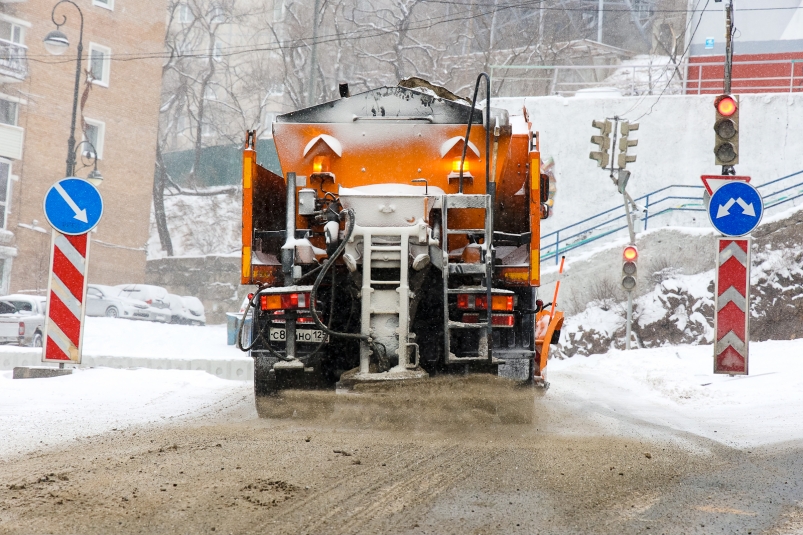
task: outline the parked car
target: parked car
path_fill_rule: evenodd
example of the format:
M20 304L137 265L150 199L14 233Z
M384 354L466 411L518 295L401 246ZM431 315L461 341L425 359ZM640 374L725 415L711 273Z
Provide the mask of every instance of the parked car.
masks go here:
M18 294L0 297L0 343L15 343L35 347L43 347L43 336L46 313L46 298L41 296L34 296Z
M182 300L185 306L185 310L188 312L187 319L188 324L195 325L205 325L206 320L205 315L205 309L203 304L198 298L191 296L182 296Z
M91 316L103 316L113 318L122 318L144 320L152 320L150 309L151 307L145 302L137 299L133 299L120 295L121 289L109 286L93 284L88 284L87 289L86 315Z
M175 294L168 294L167 298L170 308L171 316L170 323L190 325L205 325L205 317L203 305L199 299L191 296L182 297Z
M124 284L114 286L121 291L119 296L143 301L149 305L149 312L151 316L151 320L165 323L170 322L172 316L168 299L168 293L165 288L152 285L140 284Z

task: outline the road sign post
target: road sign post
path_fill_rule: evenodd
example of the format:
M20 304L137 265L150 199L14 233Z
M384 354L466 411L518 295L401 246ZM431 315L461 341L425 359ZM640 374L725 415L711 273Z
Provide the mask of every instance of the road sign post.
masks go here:
M749 184L750 177L702 176L703 181L710 198L707 210L713 227L726 236L718 239L715 285L714 356L714 374L748 375L750 292L750 256L752 239L747 235L759 225L764 211L763 201L756 188Z
M717 265L715 292L715 345L714 374L748 375L749 339L749 325L750 255L752 239L748 237L739 239L727 238L720 238L718 242Z
M97 225L103 212L103 201L96 187L83 179L71 177L60 180L46 192L43 204L46 218L53 228L51 251L51 261L47 300L47 315L45 326L42 361L64 363L69 362L80 364L81 360L90 239L88 233Z

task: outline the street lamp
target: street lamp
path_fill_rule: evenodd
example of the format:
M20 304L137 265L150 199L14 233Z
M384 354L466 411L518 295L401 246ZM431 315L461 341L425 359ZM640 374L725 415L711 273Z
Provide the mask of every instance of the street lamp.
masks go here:
M67 36L59 28L67 22L67 15L62 15L60 23L56 22L55 15L56 10L61 4L65 3L72 4L78 11L80 18L80 26L79 41L77 51L77 61L75 75L75 83L70 132L70 136L68 140L68 150L66 164L66 177L74 176L76 159L75 156L75 128L77 111L83 49L83 29L84 21L81 9L71 0L60 0L53 8L51 15L51 19L56 26L56 30L52 31L45 37L44 42L45 47L48 52L54 55L60 55L64 54L69 46L69 42Z

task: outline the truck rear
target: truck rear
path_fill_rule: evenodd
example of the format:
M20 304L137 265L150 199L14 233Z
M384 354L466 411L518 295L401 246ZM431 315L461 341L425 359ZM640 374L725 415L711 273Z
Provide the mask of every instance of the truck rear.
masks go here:
M540 173L539 140L524 110L518 117L488 106L483 110L444 91L407 83L410 87L382 87L315 106L278 116L272 130L284 177L257 165L254 132L248 133L243 154L243 215L242 284L255 285L246 314L252 314L250 344L239 345L255 359L255 391L258 397L301 386L331 387L404 380L422 380L437 374L475 372L488 373L545 386L548 346L557 342L564 315L538 300L540 220L548 215L546 176Z

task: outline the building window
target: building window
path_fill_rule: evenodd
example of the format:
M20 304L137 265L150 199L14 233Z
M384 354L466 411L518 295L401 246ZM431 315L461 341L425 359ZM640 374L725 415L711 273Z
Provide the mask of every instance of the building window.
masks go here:
M201 131L202 137L210 137L215 135L216 130L210 119L206 117L202 120Z
M102 7L111 10L115 9L114 8L114 0L93 0L93 5L96 6Z
M0 123L8 125L16 126L18 117L18 103L0 98Z
M653 15L653 0L635 0L633 3L633 9L635 12L635 17L640 23L644 23L648 21Z
M82 154L88 158L94 158L95 154L92 149L94 147L98 160L103 159L103 151L105 132L105 123L90 119L84 119L85 126L83 140L89 143L82 143Z
M91 74L93 83L108 87L109 82L111 55L111 50L107 47L102 46L94 43L90 43L89 50L89 70Z
M225 12L223 8L219 6L213 6L210 12L210 23L221 23L225 21Z
M2 229L6 228L8 208L7 210L8 198L10 189L11 163L7 160L0 159L0 223L2 223Z
M284 20L285 12L285 5L284 0L274 0L273 7L273 22L281 22Z
M194 16L192 10L188 4L181 4L178 8L178 19L179 23L184 24L188 24L194 22Z
M19 45L24 45L24 30L22 26L6 20L0 20L0 40L2 40Z

